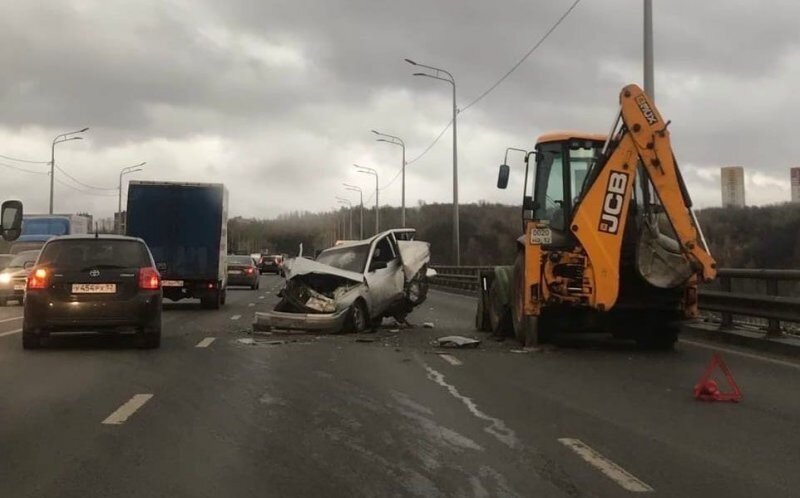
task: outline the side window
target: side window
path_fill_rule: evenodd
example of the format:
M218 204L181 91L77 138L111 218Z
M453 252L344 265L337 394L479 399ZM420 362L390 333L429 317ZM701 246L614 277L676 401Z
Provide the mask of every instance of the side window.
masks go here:
M564 199L563 168L562 154L559 149L553 150L542 150L542 162L537 166L536 191L535 199L538 204L538 208L535 215L536 219L549 221L552 228L558 230L565 230L565 218L563 210Z
M376 245L373 253L372 260L374 262L385 262L387 263L391 261L395 258L391 245L387 237L383 237Z

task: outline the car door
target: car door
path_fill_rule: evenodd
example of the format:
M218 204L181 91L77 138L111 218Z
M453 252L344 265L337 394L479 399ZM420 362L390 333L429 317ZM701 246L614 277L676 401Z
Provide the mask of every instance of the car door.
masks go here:
M367 265L365 276L368 288L368 303L371 316L376 316L382 313L393 302L402 296L402 271L400 259L392 246L389 236L385 236L374 243Z

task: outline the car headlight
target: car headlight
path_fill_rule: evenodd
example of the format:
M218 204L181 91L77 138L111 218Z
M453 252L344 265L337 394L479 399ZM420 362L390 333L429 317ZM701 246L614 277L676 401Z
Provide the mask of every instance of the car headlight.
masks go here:
M11 274L7 273L0 273L0 284L7 284L11 282Z

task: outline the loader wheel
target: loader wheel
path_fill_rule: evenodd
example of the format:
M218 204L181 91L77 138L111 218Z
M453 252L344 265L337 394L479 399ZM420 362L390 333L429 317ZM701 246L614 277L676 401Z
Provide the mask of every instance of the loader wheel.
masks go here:
M668 324L667 325L655 326L650 327L636 336L636 343L640 348L653 351L672 351L677 340L678 334L680 330L680 325Z
M525 284L524 277L524 252L518 252L513 269L512 280L512 319L514 334L518 341L525 347L532 347L537 345L546 340L545 336L539 331L539 316L525 315L524 308L524 288Z
M513 331L512 318L511 310L501 302L500 296L499 284L496 280L491 283L489 291L488 303L486 304L489 324L489 329L494 337L503 338L512 335Z

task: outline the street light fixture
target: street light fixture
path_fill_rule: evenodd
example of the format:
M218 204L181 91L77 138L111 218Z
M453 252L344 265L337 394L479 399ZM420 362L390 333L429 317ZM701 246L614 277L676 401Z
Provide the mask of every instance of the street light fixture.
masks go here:
M49 207L49 214L53 214L54 204L54 170L55 166L54 153L56 144L72 140L80 140L84 137L76 137L70 136L89 131L88 127L83 128L83 129L57 135L53 140L51 146L51 160L50 164L51 168L50 175L50 184Z
M361 166L354 164L360 173L369 174L375 176L375 189L376 205L375 230L375 234L379 234L379 180L378 173L375 169Z
M385 138L378 138L377 141L401 146L402 150L402 184L401 207L401 225L404 229L406 227L405 204L405 178L406 156L406 150L404 141L399 137L379 132L373 129L371 132L381 137L387 137ZM385 139L389 137L389 140Z
M351 201L345 198L336 196L336 200L341 204L349 206L349 237L352 241L353 237L352 216L353 206Z
M452 105L453 151L453 242L454 264L460 266L460 245L459 222L458 183L457 150L457 122L456 83L454 77L451 73L443 69L418 63L409 59L405 59L406 62L415 66L425 68L434 72L433 74L422 72L413 73L414 76L420 76L440 80L451 84L453 101Z
M122 183L122 179L123 175L131 173L142 170L146 162L141 162L141 163L123 168L120 171L119 175L118 198L118 224L117 229L118 233L122 234L122 216L121 205Z
M360 198L360 239L362 240L364 239L363 222L363 190L359 187L345 183L342 184L347 190L359 192Z

